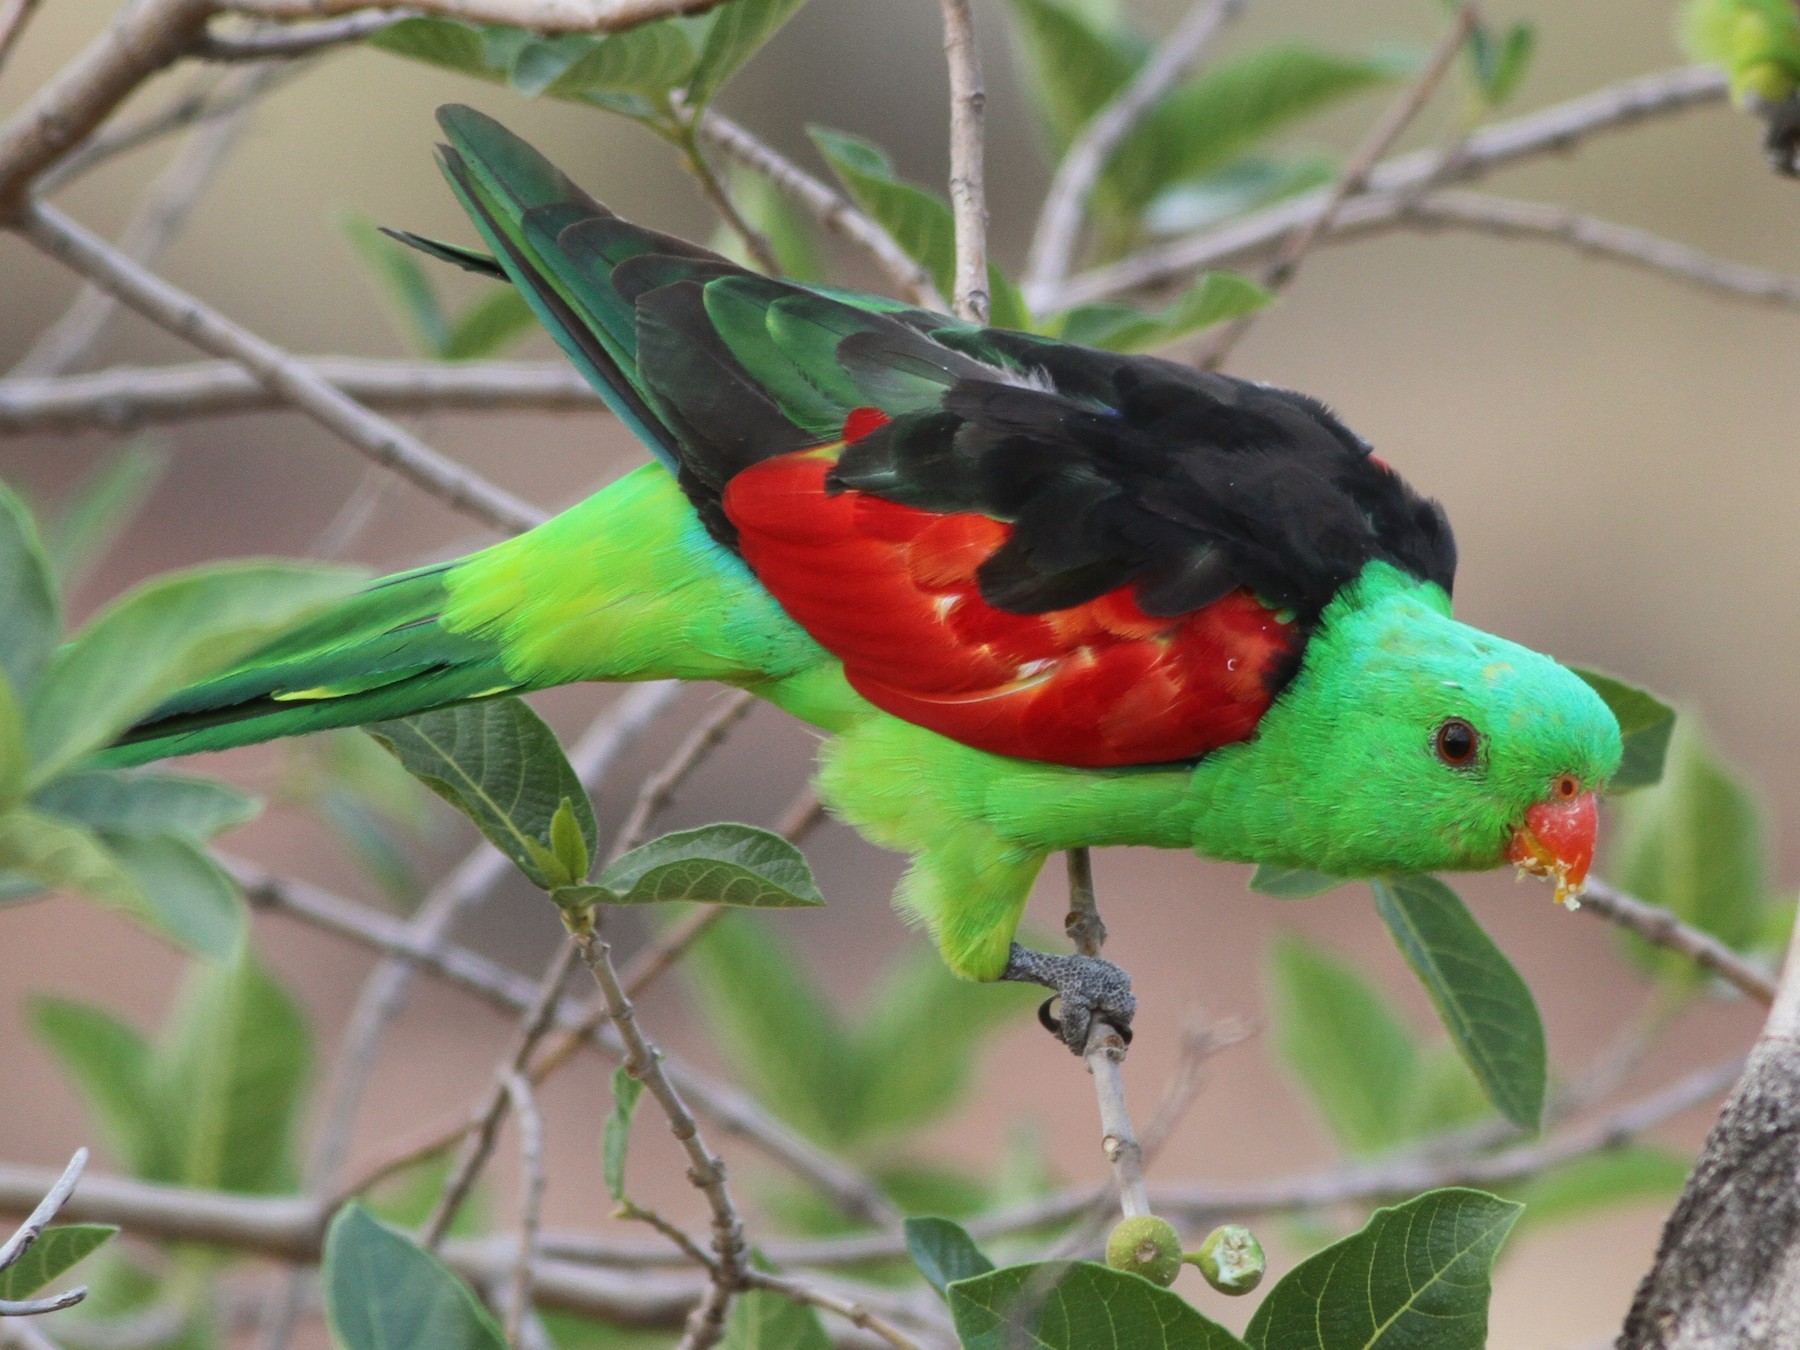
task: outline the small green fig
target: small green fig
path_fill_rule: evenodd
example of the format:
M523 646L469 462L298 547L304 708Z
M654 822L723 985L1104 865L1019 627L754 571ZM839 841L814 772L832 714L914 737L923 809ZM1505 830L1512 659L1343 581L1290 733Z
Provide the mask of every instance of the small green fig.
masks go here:
M1183 1258L1178 1234L1167 1221L1150 1215L1142 1215L1125 1219L1112 1230L1106 1245L1106 1264L1111 1268L1137 1274L1163 1288L1172 1284L1181 1267Z
M1184 1260L1197 1266L1208 1282L1221 1293L1234 1296L1248 1293L1260 1283L1266 1268L1265 1255L1260 1243L1251 1231L1242 1225L1230 1224L1218 1227L1209 1234L1198 1250L1185 1256Z

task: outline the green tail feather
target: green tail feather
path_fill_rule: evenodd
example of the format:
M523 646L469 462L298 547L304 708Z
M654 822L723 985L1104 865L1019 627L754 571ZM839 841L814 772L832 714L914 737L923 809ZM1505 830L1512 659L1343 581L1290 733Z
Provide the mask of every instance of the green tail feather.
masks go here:
M225 749L280 737L395 718L515 690L493 641L449 633L438 620L446 601L445 576L453 563L387 577L219 675L174 695L95 759L103 767L126 767L174 755Z

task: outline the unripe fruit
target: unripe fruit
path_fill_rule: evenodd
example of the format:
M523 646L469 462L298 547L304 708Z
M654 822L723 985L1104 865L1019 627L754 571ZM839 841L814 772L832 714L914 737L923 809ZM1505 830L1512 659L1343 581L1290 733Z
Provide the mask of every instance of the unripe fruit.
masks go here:
M1187 1255L1185 1259L1198 1267L1205 1278L1219 1292L1230 1295L1250 1293L1260 1282L1266 1268L1265 1255L1259 1242L1249 1228L1229 1223L1213 1230L1196 1252Z
M1180 1269L1183 1259L1179 1238L1174 1228L1165 1220L1149 1215L1126 1218L1112 1230L1106 1245L1106 1264L1111 1268L1137 1274L1162 1287L1171 1285Z

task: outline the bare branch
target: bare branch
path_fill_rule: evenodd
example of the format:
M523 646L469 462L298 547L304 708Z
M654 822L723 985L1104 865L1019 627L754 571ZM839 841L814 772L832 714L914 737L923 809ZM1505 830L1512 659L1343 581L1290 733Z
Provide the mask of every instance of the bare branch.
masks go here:
M709 203L726 227L739 238L755 267L766 275L780 277L783 269L768 238L742 215L726 186L707 159L699 138L694 111L676 94L674 101L680 129L674 139L684 163Z
M896 1350L925 1350L922 1345L860 1303L845 1299L792 1278L754 1269L746 1272L745 1281L748 1286L777 1293L793 1302L826 1310L844 1318L857 1327L871 1332Z
M1067 277L1090 195L1114 152L1170 88L1202 56L1220 29L1241 12L1248 0L1199 0L1124 88L1084 125L1064 154L1048 187L1028 254L1024 291L1029 298L1058 287Z
M258 99L273 86L272 70L262 69L241 72L221 94L234 100L232 114L199 124L181 151L155 180L115 246L122 255L149 266L179 233L238 140ZM8 374L11 379L59 375L82 361L119 302L91 282L83 286L68 309L40 335Z
M1443 175L1443 181L1467 181L1524 158L1572 150L1593 135L1722 101L1728 89L1724 75L1711 67L1693 66L1642 77L1476 131L1469 136L1451 170L1444 165L1440 150L1426 150L1392 158L1368 174L1370 193L1400 193ZM1080 274L1049 295L1027 297L1041 311L1110 298L1144 287L1178 280L1200 269L1238 264L1261 255L1317 214L1332 190L1323 187L1218 228L1149 248L1120 261Z
M522 1172L518 1247L506 1309L507 1344L516 1347L523 1347L522 1331L531 1306L533 1267L538 1258L537 1248L546 1182L543 1121L529 1083L521 1073L509 1073L504 1086L519 1128Z
M949 307L925 269L907 255L882 227L834 190L793 163L737 123L710 108L701 115L696 128L699 135L736 160L764 175L777 189L819 221L822 226L859 247L908 300L925 308L944 312Z
M42 0L5 0L0 5L0 69L3 67L13 48L40 4Z
M205 417L291 408L291 402L237 363L211 361L160 367L119 367L96 373L49 379L0 379L0 433L90 428L116 431ZM571 366L558 362L439 362L331 357L295 357L297 363L350 398L368 406L398 412L444 411L605 411L601 399Z
M729 735L732 729L754 707L755 697L742 690L729 693L688 735L667 762L645 780L618 834L612 853L614 859L646 842L654 817L666 807L679 787Z
M463 20L471 23L504 25L547 33L589 33L618 32L669 17L700 13L716 7L724 0L413 0L390 8ZM368 0L227 0L224 10L258 18L274 20L325 19L375 8Z
M45 252L91 280L141 314L214 355L229 357L249 369L267 388L282 395L378 463L388 467L460 511L506 532L521 532L545 520L544 513L442 456L400 427L355 403L285 352L139 266L50 206L35 202L24 208L14 228Z
M1311 217L1291 232L1262 278L1265 288L1277 292L1291 283L1307 253L1333 223L1346 201L1365 188L1375 167L1438 89L1478 21L1479 7L1474 0L1465 0L1422 71L1392 104L1357 149L1347 167ZM1194 360L1203 369L1216 369L1257 319L1252 312L1222 326L1209 338ZM1449 160L1440 154L1430 176L1435 177L1449 169Z
M197 37L213 8L213 0L136 0L125 8L107 29L0 128L0 218L10 218L23 208L32 180L81 142L149 76L181 57Z
M1718 939L1681 921L1675 914L1616 889L1597 878L1589 878L1580 896L1581 908L1633 932L1653 944L1675 951L1766 1007L1775 1002L1777 983Z
M1771 1348L1800 1343L1800 1085L1800 930L1790 940L1781 982L1763 1031L1705 1143L1693 1172L1663 1231L1654 1264L1641 1283L1617 1343L1618 1350L1659 1350L1717 1345Z
M955 271L953 305L956 316L979 323L987 323L991 303L987 267L987 215L984 168L985 97L978 46L970 0L941 0L951 99L949 190L955 225Z
M0 1272L4 1272L27 1254L69 1200L86 1166L89 1152L85 1148L77 1150L64 1170L12 1235L0 1247ZM37 1299L17 1301L0 1299L0 1317L14 1318L39 1315L73 1306L85 1298L87 1291L84 1286L61 1293Z
M611 960L610 947L591 926L576 934L571 950L577 953L599 986L614 1025L626 1048L625 1071L641 1082L666 1116L671 1132L689 1158L688 1179L706 1198L712 1217L714 1263L706 1295L690 1317L678 1350L707 1350L722 1338L726 1314L750 1267L742 1224L727 1186L724 1162L707 1146L697 1123L666 1072L661 1056L639 1027L634 1007L621 986Z
M260 25L245 33L223 33L207 30L194 47L194 54L209 61L286 61L313 54L333 46L359 41L419 12L415 10L393 8L361 10L318 22L277 25Z

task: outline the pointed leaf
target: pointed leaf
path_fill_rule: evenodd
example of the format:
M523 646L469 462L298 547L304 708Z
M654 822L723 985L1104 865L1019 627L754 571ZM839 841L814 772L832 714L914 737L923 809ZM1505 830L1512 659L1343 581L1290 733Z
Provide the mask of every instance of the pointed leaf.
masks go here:
M1207 272L1179 299L1159 312L1146 312L1123 304L1097 304L1080 306L1061 316L1059 335L1066 341L1123 352L1140 352L1158 349L1204 328L1258 311L1274 301L1273 294L1247 278L1231 273Z
M1317 154L1294 157L1242 156L1211 172L1172 184L1158 193L1145 210L1143 224L1153 234L1166 236L1193 233L1333 181L1340 171L1335 159Z
M768 241L784 276L803 283L824 283L828 269L813 223L765 175L746 165L733 164L729 182L729 193L741 216ZM754 266L740 236L721 225L708 246L746 267Z
M948 1295L954 1323L964 1350L1010 1350L1026 1344L1037 1350L1244 1350L1244 1343L1175 1294L1136 1275L1085 1262L1015 1265L949 1285Z
M29 697L61 631L61 611L54 582L33 522L21 499L0 483L0 675L4 675L21 701Z
M24 795L26 777L30 764L23 710L10 680L4 671L0 669L0 812L18 804Z
M591 858L587 842L582 834L577 814L571 799L564 797L552 818L549 833L549 852L560 874L559 884L574 884L584 879L591 865Z
M625 1171L630 1130L634 1113L643 1089L642 1082L628 1072L623 1064L615 1070L612 1080L613 1109L605 1124L602 1143L603 1175L609 1193L615 1202L623 1201L625 1194Z
M1628 1145L1587 1155L1546 1170L1513 1190L1511 1197L1524 1204L1523 1228L1579 1219L1632 1204L1652 1203L1666 1210L1681 1192L1693 1164L1691 1159L1668 1150L1642 1145Z
M153 1062L154 1088L168 1118L175 1123L173 1175L157 1179L205 1189L247 1194L271 1194L291 1186L296 1172L293 1147L311 1061L311 1039L303 1014L247 947L230 964L195 968L175 1013L158 1042Z
M833 1343L814 1309L767 1290L752 1290L736 1298L728 1315L721 1350L831 1350Z
M1011 0L1010 8L1016 52L1024 79L1054 153L1061 155L1077 132L1123 88L1150 53L1147 41L1119 25L1116 14L1100 16L1065 0Z
M1448 886L1429 876L1408 876L1370 882L1380 914L1429 995L1452 1039L1500 1113L1522 1129L1537 1130L1541 1119L1546 1086L1546 1053L1542 1022L1529 989L1510 962Z
M444 359L455 361L472 360L493 356L514 340L533 330L535 317L520 292L509 286L496 288L473 303L459 315L446 337L440 353Z
M532 849L548 849L551 821L565 798L572 806L591 857L598 834L589 797L550 728L521 700L509 697L482 701L401 720L375 724L365 728L420 780L465 815L539 887L548 889L548 880Z
M595 903L639 904L690 901L754 908L810 907L824 904L804 855L786 839L753 826L725 823L665 835L625 854L602 872L597 883L610 897Z
M1412 1092L1397 1114L1403 1117L1396 1136L1403 1141L1426 1139L1492 1117L1493 1108L1486 1094L1463 1058L1452 1045L1438 1044L1422 1055Z
M360 1204L352 1203L341 1210L327 1231L322 1273L327 1321L339 1350L506 1350L504 1337L472 1292L437 1256L424 1250L406 1236L374 1219Z
M54 1281L119 1231L116 1226L95 1224L71 1224L46 1228L34 1244L20 1258L0 1272L0 1301L23 1301Z
M230 961L241 948L249 925L245 904L235 883L203 849L175 835L143 835L106 833L101 836L109 853L135 884L143 902L138 916L154 929L190 953L211 961Z
M1249 890L1280 898L1306 898L1326 892L1347 883L1343 879L1307 869L1275 867L1267 865L1258 865L1249 883Z
M42 541L45 556L65 591L74 587L106 552L138 512L170 458L147 437L141 437L105 459L80 484L53 519L46 524Z
M578 58L540 86L542 92L551 97L599 102L613 95L658 95L686 81L695 64L695 52L686 27L681 20L666 20L598 38L577 36L532 44L513 64L511 82L524 93L542 76L529 73L536 51L564 43L564 51L581 50Z
M1419 1072L1420 1058L1413 1034L1381 993L1350 965L1296 937L1284 937L1274 946L1272 967L1276 1034L1284 1059L1303 1084L1338 1140L1352 1153L1377 1153L1402 1141L1403 1116L1395 1107L1411 1098Z
M254 561L192 569L159 577L114 602L53 656L27 707L35 765L34 781L40 783L106 742L177 689L220 670L330 602L350 594L361 584L359 575L348 570L293 563Z
M1252 1350L1399 1350L1426 1345L1433 1350L1481 1350L1485 1346L1492 1263L1522 1207L1478 1191L1444 1188L1398 1206L1377 1210L1362 1230L1307 1259L1276 1283L1252 1317L1244 1336Z
M995 1267L964 1229L950 1220L936 1217L905 1219L904 1230L908 1251L916 1267L939 1295L948 1298L948 1286L957 1281L990 1273Z
M63 776L39 791L32 799L33 807L114 834L145 835L172 834L195 843L202 843L218 834L253 819L261 808L260 800L221 782L159 774L129 774L113 771L93 771Z
M112 1156L137 1178L166 1175L160 1160L167 1154L167 1123L161 1119L151 1084L151 1047L136 1031L103 1009L78 1001L40 995L29 1000L28 1015L33 1034L53 1054L82 1097Z
M143 921L153 921L154 915L136 879L98 836L73 822L23 806L0 814L0 872L28 879L45 888L77 892L120 909Z
M1676 716L1675 710L1647 692L1597 671L1572 667L1574 673L1593 688L1607 704L1619 722L1624 745L1624 756L1619 770L1607 786L1614 793L1652 785L1660 780Z
M500 76L490 61L482 29L455 20L429 17L405 18L380 30L363 40L367 46L479 78L496 79Z
M687 87L688 101L698 108L707 104L728 79L788 21L806 0L735 0L718 11Z
M1673 736L1663 777L1658 784L1620 802L1616 849L1605 873L1621 887L1713 935L1738 951L1757 941L1768 893L1761 823L1755 801L1742 780L1717 757L1691 719L1683 719ZM1695 987L1707 979L1704 972L1679 954L1634 939L1627 945L1641 965L1676 987Z

